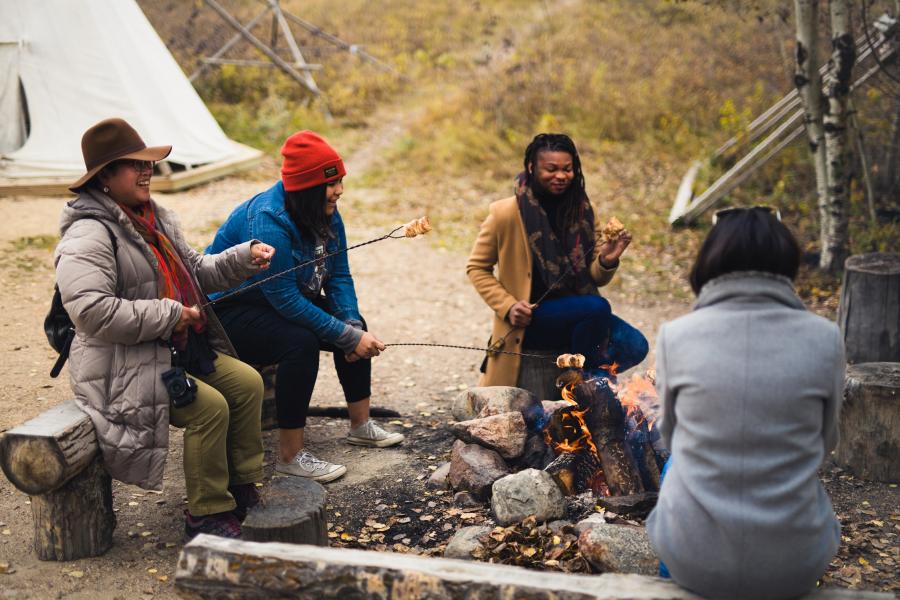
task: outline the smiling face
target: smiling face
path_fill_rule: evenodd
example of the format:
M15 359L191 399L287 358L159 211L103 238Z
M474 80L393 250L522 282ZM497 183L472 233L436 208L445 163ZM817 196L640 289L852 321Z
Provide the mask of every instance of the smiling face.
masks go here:
M567 152L543 150L538 153L535 162L528 165L533 180L538 186L551 195L558 196L564 194L572 184L575 176L574 171L574 163L572 155Z
M342 194L343 190L342 178L326 184L325 199L325 214L330 217L335 212L339 198Z
M149 161L144 161L126 159L116 161L105 168L97 175L102 185L109 188L108 195L116 201L130 207L134 207L149 202L150 198L150 182L153 172L153 163Z

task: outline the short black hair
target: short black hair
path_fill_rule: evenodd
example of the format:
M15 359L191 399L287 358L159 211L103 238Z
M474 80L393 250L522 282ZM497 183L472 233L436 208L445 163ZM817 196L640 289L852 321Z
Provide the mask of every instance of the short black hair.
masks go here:
M796 277L801 262L801 251L795 238L788 228L770 210L757 207L727 211L718 221L709 232L701 247L688 279L695 294L699 294L701 289L708 281L725 274L737 271L761 271L785 276L792 280Z

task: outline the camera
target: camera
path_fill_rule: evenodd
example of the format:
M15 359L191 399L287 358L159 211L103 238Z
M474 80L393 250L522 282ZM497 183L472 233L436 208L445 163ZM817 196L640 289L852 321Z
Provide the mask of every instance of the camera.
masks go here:
M183 367L174 367L162 373L161 378L165 386L173 407L180 408L189 405L195 400L198 388L196 382L187 375L187 373Z

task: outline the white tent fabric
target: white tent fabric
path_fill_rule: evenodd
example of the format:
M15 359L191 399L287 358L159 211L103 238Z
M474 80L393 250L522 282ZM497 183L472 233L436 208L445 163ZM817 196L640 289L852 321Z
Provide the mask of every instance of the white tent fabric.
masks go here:
M93 124L108 117L122 117L136 129L148 145L173 145L168 161L189 167L224 160L245 149L227 138L134 0L0 0L0 177L77 174L85 170L79 142L84 131ZM23 137L24 107L30 127L27 139Z

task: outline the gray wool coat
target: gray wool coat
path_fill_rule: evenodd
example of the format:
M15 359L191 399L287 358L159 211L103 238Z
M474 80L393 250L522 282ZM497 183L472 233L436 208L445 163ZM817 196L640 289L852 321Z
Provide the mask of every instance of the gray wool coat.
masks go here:
M64 305L77 330L67 363L76 403L90 416L96 431L105 465L111 477L149 489L161 489L168 446L169 428L169 399L160 375L171 367L171 351L159 341L169 338L180 317L182 306L172 299L159 299L157 261L151 249L111 198L98 190L85 188L76 199L68 203L61 216L61 240L55 251L56 278ZM174 214L155 203L157 222L205 292L230 288L259 270L252 263L249 241L216 255L201 255L185 242ZM236 355L214 313L207 307L209 340L215 352ZM112 240L103 225L87 215L105 220L116 237L117 255L113 256Z
M837 443L839 408L843 392L845 364L842 339L836 324L806 311L788 279L765 273L739 272L718 277L703 286L693 312L663 325L656 345L657 385L664 409L660 431L673 456L656 505L646 524L651 543L677 583L706 597L737 599L791 598L811 590L834 556L840 542L840 526L816 471Z

